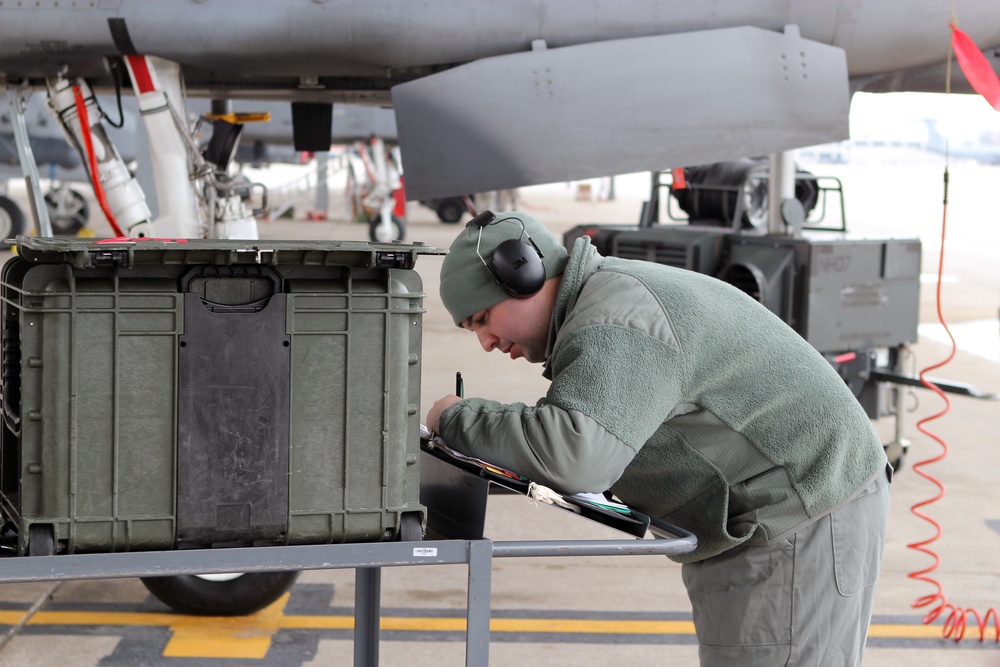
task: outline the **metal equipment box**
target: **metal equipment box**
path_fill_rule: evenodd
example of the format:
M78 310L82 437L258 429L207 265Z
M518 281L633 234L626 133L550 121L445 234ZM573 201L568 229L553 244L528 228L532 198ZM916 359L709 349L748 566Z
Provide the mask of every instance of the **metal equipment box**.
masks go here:
M725 264L717 276L748 291L788 323L819 351L823 353L911 344L916 342L919 313L919 284L921 245L919 239L866 239L837 234L815 234L802 238L767 236L731 235Z
M2 273L3 427L0 499L7 537L16 532L18 554L103 552L206 547L377 541L397 538L405 521L421 523L426 512L419 502L419 410L423 285L413 266L418 255L443 252L419 245L337 242L157 240L107 241L20 238Z
M813 231L801 236L764 235L753 233L733 233L721 228L670 224L646 228L606 225L580 225L565 234L567 248L580 236L587 235L600 253L610 256L649 261L711 275L740 289L772 311L823 354L874 348L892 348L917 342L921 245L917 238L858 238L839 231Z

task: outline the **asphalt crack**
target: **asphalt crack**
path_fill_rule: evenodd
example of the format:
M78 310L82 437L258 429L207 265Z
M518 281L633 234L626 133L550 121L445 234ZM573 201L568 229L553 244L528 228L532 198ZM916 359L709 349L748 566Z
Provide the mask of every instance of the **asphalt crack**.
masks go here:
M6 646L20 631L31 619L34 615L44 607L48 601L50 601L57 590L65 582L61 581L52 582L51 587L33 603L21 620L11 626L0 640L0 653Z

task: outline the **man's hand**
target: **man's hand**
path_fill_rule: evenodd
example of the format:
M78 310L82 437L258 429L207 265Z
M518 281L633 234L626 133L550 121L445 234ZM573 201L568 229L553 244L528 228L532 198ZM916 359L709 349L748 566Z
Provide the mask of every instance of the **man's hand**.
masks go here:
M446 395L435 402L427 414L426 425L428 429L436 433L439 432L440 420L441 415L447 408L463 399L456 395Z

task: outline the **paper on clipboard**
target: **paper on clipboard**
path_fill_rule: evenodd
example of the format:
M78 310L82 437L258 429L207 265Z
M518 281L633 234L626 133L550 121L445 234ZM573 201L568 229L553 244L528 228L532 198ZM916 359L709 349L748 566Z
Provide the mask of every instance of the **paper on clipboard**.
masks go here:
M602 494L590 493L578 493L569 497L572 499L587 502L605 509L612 510L627 515L631 513L631 509L627 505L610 500Z

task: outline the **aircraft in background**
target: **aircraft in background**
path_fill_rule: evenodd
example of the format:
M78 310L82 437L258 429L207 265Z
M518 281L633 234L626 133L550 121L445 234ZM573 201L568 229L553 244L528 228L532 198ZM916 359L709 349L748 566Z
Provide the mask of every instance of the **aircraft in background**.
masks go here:
M995 165L1000 165L1000 132L983 132L971 137L967 132L955 131L943 133L943 129L937 121L929 119L925 121L927 129L927 137L926 150L937 153L947 153L950 157L962 159L970 159L984 164Z

